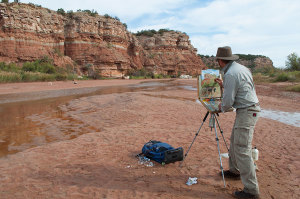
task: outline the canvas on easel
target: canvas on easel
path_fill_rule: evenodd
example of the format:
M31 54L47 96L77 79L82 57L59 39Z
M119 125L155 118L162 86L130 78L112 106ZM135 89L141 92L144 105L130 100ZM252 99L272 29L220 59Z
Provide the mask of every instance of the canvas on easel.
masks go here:
M199 100L210 113L215 113L220 112L219 109L219 104L221 103L222 99L222 90L219 84L215 82L215 78L219 78L222 79L221 75L219 70L212 69L208 69L206 70L202 70L201 76L200 74L197 79L198 79L197 86L198 84L198 98Z

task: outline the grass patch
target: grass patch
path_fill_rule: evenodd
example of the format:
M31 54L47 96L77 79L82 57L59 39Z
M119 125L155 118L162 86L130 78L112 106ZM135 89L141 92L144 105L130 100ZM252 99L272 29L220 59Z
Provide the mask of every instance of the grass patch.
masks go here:
M260 72L256 71L253 74L253 78L255 82L255 83L272 82L300 82L300 71L290 71L278 69L274 69L272 70L260 70Z
M23 73L22 74L22 80L23 82L27 82L44 81L55 81L55 75L53 74L48 74L37 72L25 72Z
M261 83L272 82L272 78L267 75L265 75L261 73L254 73L253 75L253 79L255 83Z
M290 72L281 72L274 75L275 76L274 78L274 82L287 82L285 81L294 82L300 82L300 71L292 71Z
M300 84L298 84L296 85L290 86L285 89L288 91L300 92Z
M144 68L141 69L137 70L131 70L127 73L127 76L131 77L129 78L131 79L156 79L171 78L171 76L169 75L159 74L155 74L151 71L148 71Z
M13 63L7 64L3 62L0 62L0 83L24 82L49 81L61 81L78 79L78 77L73 71L72 67L68 67L66 69L59 67L53 65L53 61L46 56L42 58L33 62L25 62L22 66L18 66Z
M20 82L22 81L22 77L20 73L13 72L1 71L0 72L0 82L10 83L13 82Z

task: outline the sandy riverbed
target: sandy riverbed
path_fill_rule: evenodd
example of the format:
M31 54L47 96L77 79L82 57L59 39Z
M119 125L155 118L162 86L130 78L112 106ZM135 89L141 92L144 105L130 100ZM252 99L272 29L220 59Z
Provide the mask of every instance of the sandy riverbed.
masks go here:
M166 142L175 147L182 147L187 150L199 127L206 112L204 108L196 102L196 91L177 88L161 90L145 90L141 91L89 96L69 101L59 107L63 115L91 127L91 132L80 136L74 139L51 143L29 149L0 159L0 198L172 198L176 199L189 198L232 198L231 193L236 189L242 189L241 181L226 180L227 187L223 189L223 181L219 175L220 167L215 135L208 126L208 121L203 127L182 167L179 167L179 162L163 166L155 163L154 167L147 167L139 164L135 155L139 153L144 143L152 139ZM290 126L270 119L260 118L256 127L253 143L260 151L260 158L257 163L259 170L257 174L262 198L300 198L299 186L300 182L299 169L300 165L299 152L299 127ZM5 84L0 85L0 99L4 100L8 98L13 101L14 97L21 100L22 96L29 100L32 96L49 97L42 92L48 91L52 94L69 95L62 91L84 89L102 86L136 84L145 80L104 80L100 81L82 81L75 85L71 82L37 83ZM292 111L300 112L300 94L278 91L277 85L257 85L257 91L262 108L291 112ZM226 139L228 143L235 113L224 113L218 118ZM174 80L180 84L196 87L196 80ZM189 177L198 177L198 183L189 187L185 184ZM220 141L221 151L225 152L224 142ZM228 169L227 160L223 158L223 166Z

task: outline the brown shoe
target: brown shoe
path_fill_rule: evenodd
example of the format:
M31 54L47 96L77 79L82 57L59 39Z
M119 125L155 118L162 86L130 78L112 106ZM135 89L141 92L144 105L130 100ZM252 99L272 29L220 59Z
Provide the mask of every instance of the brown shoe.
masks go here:
M229 170L225 170L227 171L223 171L225 179L226 178L228 178L238 180L240 179L240 174L238 174L234 173ZM222 176L222 172L220 172L221 177Z
M244 192L245 191L235 191L233 194L234 197L240 199L259 199L259 195L256 195Z

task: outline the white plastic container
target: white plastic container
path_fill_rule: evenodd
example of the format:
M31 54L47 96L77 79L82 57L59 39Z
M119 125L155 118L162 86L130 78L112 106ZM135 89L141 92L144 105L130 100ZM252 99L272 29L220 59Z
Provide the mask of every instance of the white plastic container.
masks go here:
M221 157L225 158L229 158L229 154L227 153L223 153L222 152Z
M259 151L255 146L252 150L252 157L254 161L258 161L259 155Z

